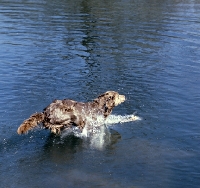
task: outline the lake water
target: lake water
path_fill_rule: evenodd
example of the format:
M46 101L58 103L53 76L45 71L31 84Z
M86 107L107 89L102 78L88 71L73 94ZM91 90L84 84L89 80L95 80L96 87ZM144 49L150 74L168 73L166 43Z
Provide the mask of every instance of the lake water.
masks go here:
M1 188L53 187L68 187L77 188L81 187L148 188L160 187L165 188L196 188L200 186L200 2L196 0L187 1L157 0L112 0L104 1L90 0L48 1L42 0L26 1L0 0L0 183ZM79 101L89 101L108 90L114 90L127 96L126 101L114 109L113 116L120 115L124 116L136 112L143 120L123 124L117 123L104 132L110 139L103 138L100 145L98 137L85 139L78 137L63 135L59 137L52 136L47 130L37 129L19 137L16 132L19 125L34 112L39 112L55 99L69 98Z

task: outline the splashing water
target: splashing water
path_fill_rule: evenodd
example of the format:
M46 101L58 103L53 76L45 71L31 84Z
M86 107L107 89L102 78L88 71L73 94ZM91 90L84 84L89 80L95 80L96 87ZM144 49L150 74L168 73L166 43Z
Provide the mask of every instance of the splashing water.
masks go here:
M62 132L61 138L63 138L69 135L73 134L73 135L84 139L89 140L91 148L100 149L100 150L104 148L106 144L110 143L111 134L109 130L109 126L115 124L119 123L123 123L133 121L141 120L143 119L138 116L134 115L127 115L123 116L119 115L111 115L105 120L103 116L98 116L96 120L94 121L91 117L91 120L88 116L87 122L91 122L87 124L86 125L81 133L80 129L74 126L72 129L68 129Z
M105 122L107 125L113 124L122 123L133 121L142 120L142 118L133 114L134 115L127 115L123 116L119 115L112 115L108 116L108 117Z

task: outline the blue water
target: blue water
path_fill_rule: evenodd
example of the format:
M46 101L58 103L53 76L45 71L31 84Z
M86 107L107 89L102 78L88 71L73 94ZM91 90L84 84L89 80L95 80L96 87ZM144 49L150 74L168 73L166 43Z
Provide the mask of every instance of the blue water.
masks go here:
M200 184L200 60L200 1L194 1L136 0L128 1L111 0L107 1L87 0L51 1L26 1L0 0L0 183L0 187L4 188L41 187L129 187L151 188L158 187L167 188L188 187L197 188ZM17 135L16 131L21 122L35 112L39 112L55 99L70 98L79 101L89 101L108 90L114 90L127 96L127 101L114 109L113 114L120 115L133 114L136 110L138 116L142 117L141 121L112 125L110 132L112 138L100 149L96 147L91 147L90 141L80 138L71 136L61 137L54 137L46 130L37 129L24 136Z

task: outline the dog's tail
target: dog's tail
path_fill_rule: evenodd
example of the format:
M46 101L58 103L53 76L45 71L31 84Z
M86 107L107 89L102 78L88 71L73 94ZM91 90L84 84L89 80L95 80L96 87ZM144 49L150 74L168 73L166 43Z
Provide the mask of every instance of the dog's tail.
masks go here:
M27 133L27 132L35 127L44 120L44 114L42 113L35 113L32 115L21 124L18 128L17 132L18 134L22 134Z

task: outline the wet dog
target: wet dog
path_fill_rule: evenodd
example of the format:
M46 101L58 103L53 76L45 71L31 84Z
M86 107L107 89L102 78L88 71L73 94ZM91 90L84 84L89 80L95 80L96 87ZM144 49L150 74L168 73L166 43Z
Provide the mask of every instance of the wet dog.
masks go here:
M125 101L125 96L121 95L117 92L113 91L107 91L91 102L85 102L87 103L79 102L67 99L61 100L55 100L41 112L33 114L20 125L17 131L18 134L22 134L26 133L41 123L46 129L50 129L52 133L59 134L65 129L70 128L73 126L77 127L82 131L86 124L90 121L95 121L98 116L102 116L106 120L109 114L111 114L113 108L121 103Z

